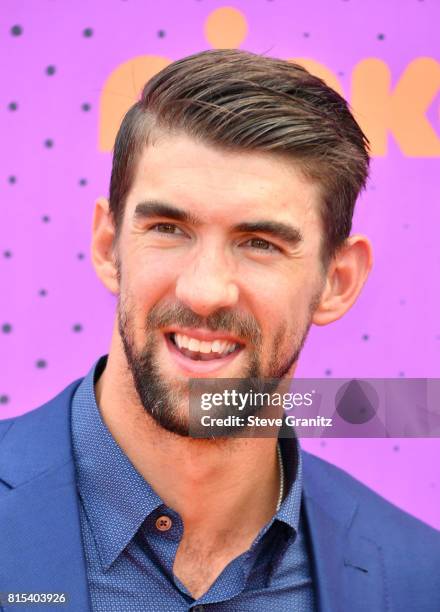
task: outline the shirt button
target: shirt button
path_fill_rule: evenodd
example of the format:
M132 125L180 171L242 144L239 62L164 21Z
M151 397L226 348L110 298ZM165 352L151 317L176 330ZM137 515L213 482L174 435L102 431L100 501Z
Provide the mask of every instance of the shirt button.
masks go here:
M191 612L204 612L205 609L203 605L197 605L191 609Z
M172 520L168 516L164 515L159 517L156 521L156 528L161 531L167 531L171 528L172 524Z

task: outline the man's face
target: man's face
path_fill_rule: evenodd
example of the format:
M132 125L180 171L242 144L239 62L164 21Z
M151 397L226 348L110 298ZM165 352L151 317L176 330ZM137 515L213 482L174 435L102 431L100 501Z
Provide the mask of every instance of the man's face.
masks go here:
M163 137L143 151L126 204L120 236L116 247L119 281L118 321L123 348L139 397L146 411L164 428L180 435L188 435L188 382L190 378L241 378L250 377L281 378L292 374L323 287L324 275L320 260L320 249L323 233L319 213L319 188L305 178L295 165L271 154L250 152L240 153L223 152L182 135Z

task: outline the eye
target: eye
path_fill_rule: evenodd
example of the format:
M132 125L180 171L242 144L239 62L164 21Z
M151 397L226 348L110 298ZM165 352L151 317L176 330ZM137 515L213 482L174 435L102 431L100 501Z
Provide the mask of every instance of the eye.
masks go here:
M256 249L261 251L274 252L280 251L281 249L272 243L264 239L260 238L251 238L244 244L250 244L251 248Z
M158 233L168 234L173 235L184 235L184 234L175 224L169 223L158 223L153 226L150 229Z

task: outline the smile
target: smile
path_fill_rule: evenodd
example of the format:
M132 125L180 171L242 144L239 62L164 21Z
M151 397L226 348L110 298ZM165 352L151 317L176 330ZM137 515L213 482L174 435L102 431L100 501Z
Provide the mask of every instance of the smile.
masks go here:
M183 354L192 359L205 361L224 357L230 353L236 351L239 347L238 343L226 341L227 340L202 341L183 334L171 333L170 335L170 339L174 344Z
M225 339L202 340L180 333L170 332L165 334L165 338L168 349L175 360L180 367L188 371L198 373L210 372L220 368L233 360L244 348L242 344Z

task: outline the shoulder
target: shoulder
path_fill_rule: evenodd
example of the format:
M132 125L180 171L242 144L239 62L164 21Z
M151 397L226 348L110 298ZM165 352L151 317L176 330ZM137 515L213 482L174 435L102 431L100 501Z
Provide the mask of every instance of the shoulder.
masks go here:
M356 504L356 512L353 519L353 527L366 537L376 542L384 550L388 550L397 555L403 554L406 562L410 561L408 557L409 552L423 562L431 555L440 563L440 532L391 503L343 470L307 452L303 452L305 479L314 479L317 486L321 488L322 497L337 499L342 505L348 498ZM416 560L412 556L411 563Z
M57 414L62 408L70 405L73 394L83 379L78 379L70 384L58 394L45 403L21 415L0 420L0 442L5 433L14 425L19 425L24 428L36 425L41 424L45 421L61 416Z
M12 486L16 486L53 466L69 460L71 453L70 408L73 395L81 380L77 380L72 383L59 394L43 405L20 416L0 421L0 480Z

